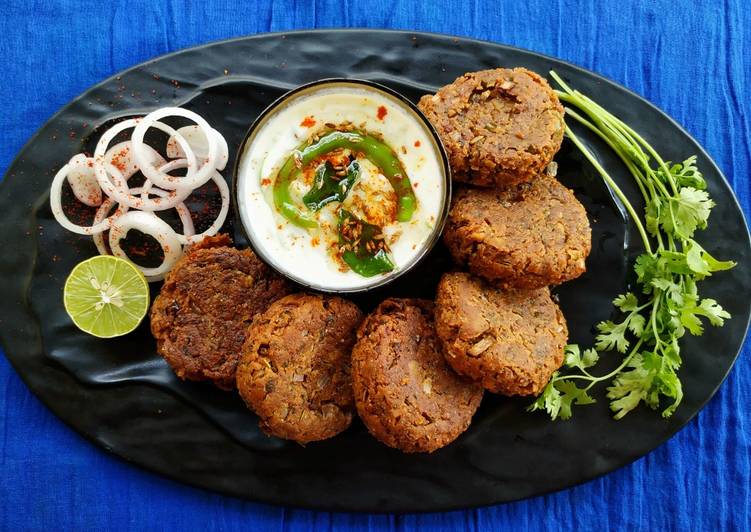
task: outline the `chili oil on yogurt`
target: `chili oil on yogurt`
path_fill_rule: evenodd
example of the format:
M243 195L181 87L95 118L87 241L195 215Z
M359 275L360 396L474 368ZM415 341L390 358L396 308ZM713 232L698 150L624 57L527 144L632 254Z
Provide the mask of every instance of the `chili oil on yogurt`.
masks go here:
M237 206L241 220L255 249L278 269L303 284L326 290L358 290L376 284L410 266L429 244L446 208L448 178L440 149L431 131L410 107L389 94L364 85L344 84L328 87L324 84L315 90L293 96L272 109L256 127L242 152L237 174Z

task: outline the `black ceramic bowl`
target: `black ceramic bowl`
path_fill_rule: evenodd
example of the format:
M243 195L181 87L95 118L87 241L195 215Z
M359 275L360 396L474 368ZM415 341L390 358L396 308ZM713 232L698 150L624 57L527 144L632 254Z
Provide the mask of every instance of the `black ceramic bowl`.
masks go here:
M260 258L280 274L304 288L326 293L359 293L386 286L413 269L423 261L439 240L448 215L451 199L451 173L446 153L441 141L435 130L428 120L412 102L397 92L383 85L365 80L341 78L329 78L320 80L299 86L280 97L266 108L256 119L250 127L240 145L233 170L232 196L239 228L253 250ZM379 94L406 112L418 122L433 144L431 147L438 156L442 172L443 190L439 214L429 235L415 255L406 263L391 272L374 277L372 283L355 287L338 287L319 284L291 273L272 256L257 242L254 233L248 228L240 210L243 202L239 201L239 188L240 172L246 151L267 122L295 101L323 90L330 90L338 88L355 88Z

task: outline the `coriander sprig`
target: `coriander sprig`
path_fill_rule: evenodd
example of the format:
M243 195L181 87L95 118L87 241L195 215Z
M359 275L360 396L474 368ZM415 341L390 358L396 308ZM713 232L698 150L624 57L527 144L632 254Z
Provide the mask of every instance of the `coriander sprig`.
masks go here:
M643 402L653 409L660 409L661 401L668 400L661 414L666 418L675 411L684 396L677 372L681 364L679 339L687 332L695 336L703 333L703 318L716 327L731 317L715 300L699 296L698 283L715 272L732 268L736 262L715 260L694 238L696 231L705 229L714 203L706 190L706 183L693 155L680 163L665 161L649 143L629 126L582 93L572 89L552 70L551 75L563 90L555 92L566 105L566 114L596 134L619 156L634 179L645 203L643 219L612 178L568 125L564 132L593 166L622 203L639 232L645 251L636 259L634 270L641 295L630 292L618 296L613 302L621 315L620 321L603 321L598 324L595 347L583 351L576 345L566 346L564 364L568 371L555 373L541 395L528 409L533 410L543 409L553 418L569 419L573 406L595 403L589 391L597 384L608 382L607 395L616 419L620 419ZM601 357L598 352L615 351L624 355L619 367L604 375L596 376L591 371Z

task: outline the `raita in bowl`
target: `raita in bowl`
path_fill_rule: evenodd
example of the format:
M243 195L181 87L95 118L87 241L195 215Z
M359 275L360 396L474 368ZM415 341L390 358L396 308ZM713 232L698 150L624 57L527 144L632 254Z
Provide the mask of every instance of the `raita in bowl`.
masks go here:
M307 288L328 292L357 292L386 284L419 263L439 238L449 207L451 191L450 171L441 142L427 119L408 100L392 90L371 82L356 80L323 80L294 89L269 106L254 123L241 146L235 176L235 204L245 233L257 254L282 274Z

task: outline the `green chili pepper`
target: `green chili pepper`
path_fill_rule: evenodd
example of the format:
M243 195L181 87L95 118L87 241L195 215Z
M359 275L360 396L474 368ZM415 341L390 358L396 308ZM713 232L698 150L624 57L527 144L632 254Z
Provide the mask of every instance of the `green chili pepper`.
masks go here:
M397 196L397 220L405 222L410 220L418 204L409 179L397 156L389 146L373 136L361 133L332 131L320 138L317 142L297 150L288 158L278 173L274 184L273 195L275 207L283 216L296 225L309 228L318 226L308 213L304 213L292 202L289 190L290 185L305 166L332 151L344 148L363 153L371 162L381 170L392 186Z
M364 277L370 277L393 270L395 266L389 255L388 250L381 234L382 230L379 226L367 223L344 209L340 209L338 226L339 236L339 244L345 248L341 259L356 273Z
M352 161L347 168L346 176L342 177L337 180L332 162L326 161L326 163L319 166L316 171L313 185L303 198L304 204L311 210L316 211L333 201L343 202L360 174L360 164L356 161Z

